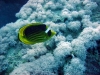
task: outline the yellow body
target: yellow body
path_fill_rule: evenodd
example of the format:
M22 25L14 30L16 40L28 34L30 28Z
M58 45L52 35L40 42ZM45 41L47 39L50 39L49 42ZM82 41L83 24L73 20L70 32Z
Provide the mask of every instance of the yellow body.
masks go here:
M51 31L51 36L48 36L47 32L46 34L45 31L37 32L33 32L35 33L29 36L31 37L26 37L25 32L24 34L25 29L27 29L29 27L34 26L41 25L41 23L30 23L32 24L28 24L20 28L19 31L18 36L19 34L19 40L24 43L27 44L33 44L43 42L49 39L54 35L57 33L52 30ZM46 25L46 30L48 28Z

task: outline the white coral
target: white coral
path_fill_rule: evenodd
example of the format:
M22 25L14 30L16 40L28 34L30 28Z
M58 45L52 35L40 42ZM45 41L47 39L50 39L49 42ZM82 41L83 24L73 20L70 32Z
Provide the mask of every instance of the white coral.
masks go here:
M84 67L86 57L86 53L88 48L92 48L91 46L95 47L97 45L95 41L100 39L100 24L97 22L91 22L90 17L91 19L92 10L97 6L95 2L91 2L91 0L55 0L29 0L21 9L16 15L19 19L14 23L10 23L0 29L1 34L0 35L0 55L1 53L4 57L6 56L5 60L1 55L0 58L0 63L4 62L5 61L10 62L9 56L19 58L21 59L12 59L14 60L10 61L17 64L12 66L14 66L18 65L10 74L10 75L14 75L31 74L31 73L35 75L36 74L40 73L41 75L43 74L54 75L58 75L59 68L62 68L64 72L64 75L82 75L85 70L85 65ZM57 34L52 38L44 43L37 44L33 45L26 45L19 41L18 36L18 32L19 28L25 25L34 22L41 22L47 25L48 26L50 26L51 30L53 30L57 32ZM5 65L1 64L0 67L0 72L1 72L7 68L8 67L12 65L10 63L9 66L5 66L9 64L5 62ZM18 60L22 62L24 63L22 64L17 62Z

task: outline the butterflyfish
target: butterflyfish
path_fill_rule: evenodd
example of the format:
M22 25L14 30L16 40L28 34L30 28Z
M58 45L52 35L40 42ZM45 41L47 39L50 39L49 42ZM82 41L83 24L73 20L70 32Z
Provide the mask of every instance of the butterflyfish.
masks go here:
M50 29L51 28L46 25L41 23L30 23L32 24L28 24L24 26L19 29L18 36L19 40L25 44L28 44L29 45L38 43L43 42L48 40L53 36L57 33L56 32Z

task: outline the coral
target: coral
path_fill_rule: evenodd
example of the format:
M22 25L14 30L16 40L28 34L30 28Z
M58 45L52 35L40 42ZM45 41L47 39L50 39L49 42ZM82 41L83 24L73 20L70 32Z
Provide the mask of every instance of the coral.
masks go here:
M67 75L77 75L75 74L79 75L82 74L83 71L85 71L85 68L83 64L83 60L82 62L81 60L77 58L73 58L70 63L71 64L66 64L64 67L64 74Z
M5 26L0 29L1 34L0 35L0 71L1 75L5 70L5 74L14 75L45 75L83 75L87 72L84 71L88 70L88 67L84 65L89 64L84 60L91 60L87 58L88 49L92 49L98 47L97 40L100 40L100 26L99 22L92 22L91 20L92 10L94 10L97 6L96 2L92 2L91 0L29 0L20 10L17 14L16 12L16 17L18 17L18 20L15 22L9 23ZM56 31L57 34L49 40L45 42L41 43L38 43L34 45L26 45L19 41L18 36L18 32L19 28L29 23L33 23L34 22L41 22L45 24L51 28L52 30Z
M57 64L57 63L54 58L52 54L51 53L47 53L47 54L42 56L38 59L32 62L28 62L24 64L19 65L19 67L14 70L10 75L20 75L26 73L26 72L30 75L30 74L35 75L42 74L40 75L45 74L47 75L48 74L51 75L49 74L54 75L56 74L53 74L57 72L58 65ZM40 63L41 63L41 64L40 65ZM26 66L25 67L25 65L26 65Z

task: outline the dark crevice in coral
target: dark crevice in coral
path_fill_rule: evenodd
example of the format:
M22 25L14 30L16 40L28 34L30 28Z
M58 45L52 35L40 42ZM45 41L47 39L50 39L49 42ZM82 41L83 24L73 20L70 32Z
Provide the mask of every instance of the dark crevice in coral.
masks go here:
M64 75L63 68L64 67L59 67L58 70L58 75Z
M65 18L64 20L64 24L67 20L68 22L68 18Z
M90 49L90 47L87 51L86 64L85 63L86 69L85 74L88 75L100 75L100 40L95 41L97 42L97 47L95 48Z
M0 71L0 75L6 75L6 70L5 70L1 72Z
M100 40L98 40L96 41L98 45L97 48L99 55L100 53Z
M67 55L65 58L65 62L69 63L71 61L72 57L72 55Z

